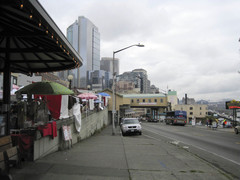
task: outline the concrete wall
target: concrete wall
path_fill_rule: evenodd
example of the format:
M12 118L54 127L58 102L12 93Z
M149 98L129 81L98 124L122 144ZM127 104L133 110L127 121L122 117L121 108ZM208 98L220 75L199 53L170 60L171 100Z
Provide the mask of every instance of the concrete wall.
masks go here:
M68 142L64 141L63 136L62 129L62 125L67 125L71 127L72 137L72 144L76 144L82 140L87 138L91 136L95 133L99 131L110 123L111 120L108 115L108 110L106 107L103 111L87 113L83 113L82 115L81 128L80 133L76 131L75 125L74 122L74 118L72 117L68 119L60 120L57 121L57 127L58 133L56 138L52 139L53 138L49 136L43 137L41 137L40 132L37 132L36 136L36 140L34 141L33 154L33 160L36 160L58 150L63 150L71 147L71 142Z

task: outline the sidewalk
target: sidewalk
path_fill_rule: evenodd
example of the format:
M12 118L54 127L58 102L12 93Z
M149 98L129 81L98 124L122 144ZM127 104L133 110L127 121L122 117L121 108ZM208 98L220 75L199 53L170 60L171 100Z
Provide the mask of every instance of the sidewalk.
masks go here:
M75 145L72 149L64 151L60 151L47 156L35 162L25 162L22 169L11 169L10 172L14 180L67 180L94 179L99 180L114 179L130 180L148 179L190 179L229 179L223 172L208 164L185 150L174 145L163 141L150 138L143 134L142 136L130 136L122 137L118 128L116 135L112 137L112 127L108 125L102 132L91 137Z
M128 171L125 157L124 152L123 145L120 133L119 133L114 136L111 135L112 131L111 126L109 126L102 131L102 132L87 139L79 143L74 145L70 150L60 151L54 153L34 162L28 162L23 165L23 169L12 169L15 171L9 170L14 180L54 180L64 180L97 179L129 179L129 175Z

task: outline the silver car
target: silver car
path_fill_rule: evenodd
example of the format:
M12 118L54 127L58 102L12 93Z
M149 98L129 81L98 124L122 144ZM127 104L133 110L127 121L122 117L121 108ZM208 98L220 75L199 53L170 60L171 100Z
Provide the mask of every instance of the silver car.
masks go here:
M139 133L140 136L142 133L142 128L140 123L138 119L136 118L124 118L121 123L121 127L122 135L125 136L126 134L135 133Z

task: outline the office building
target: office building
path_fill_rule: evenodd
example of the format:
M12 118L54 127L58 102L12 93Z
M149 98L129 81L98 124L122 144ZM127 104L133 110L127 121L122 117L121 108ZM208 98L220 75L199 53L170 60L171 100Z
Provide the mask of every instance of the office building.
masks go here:
M111 73L112 75L113 73L113 58L107 57L102 57L100 63L100 69ZM116 75L119 75L119 60L118 58L114 58L114 70L116 73Z
M67 79L68 75L71 74L73 75L72 85L73 87L82 88L87 88L87 72L89 71L100 70L100 34L97 27L89 20L83 16L79 16L77 20L71 25L67 28L67 38L68 40L75 49L80 55L83 60L83 65L79 68L73 70L62 72L58 75L63 79Z
M139 88L139 93L150 93L150 82L147 78L147 71L143 69L136 69L134 70L129 72L125 72L117 77L117 81L129 81L134 83L135 87L135 89Z
M110 88L110 72L107 72L103 70L97 70L93 71L88 71L88 77L87 75L88 82L88 86L90 86L90 89L93 90L97 91L101 91L105 89Z

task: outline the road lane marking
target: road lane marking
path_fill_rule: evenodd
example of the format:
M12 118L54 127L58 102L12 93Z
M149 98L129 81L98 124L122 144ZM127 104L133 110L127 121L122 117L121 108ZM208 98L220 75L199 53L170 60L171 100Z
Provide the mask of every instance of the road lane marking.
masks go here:
M142 128L144 129L155 134L162 136L168 139L172 139L171 140L180 142L187 145L192 146L196 148L212 154L219 157L229 161L236 164L240 166L240 163L237 162L233 160L220 155L213 152L207 150L198 146L186 143L185 143L174 138L169 137L152 131L147 128ZM156 138L146 135L144 135L144 136L154 139L158 141L161 141Z

